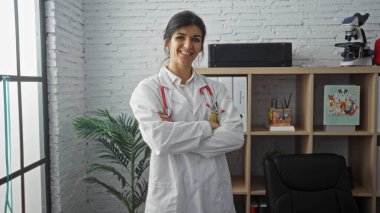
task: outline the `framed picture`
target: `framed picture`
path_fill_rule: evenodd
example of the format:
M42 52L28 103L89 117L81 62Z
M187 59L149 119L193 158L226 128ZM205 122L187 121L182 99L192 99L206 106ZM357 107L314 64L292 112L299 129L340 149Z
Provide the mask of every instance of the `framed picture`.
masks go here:
M360 117L360 86L352 85L325 85L324 90L324 110L323 125L359 125Z

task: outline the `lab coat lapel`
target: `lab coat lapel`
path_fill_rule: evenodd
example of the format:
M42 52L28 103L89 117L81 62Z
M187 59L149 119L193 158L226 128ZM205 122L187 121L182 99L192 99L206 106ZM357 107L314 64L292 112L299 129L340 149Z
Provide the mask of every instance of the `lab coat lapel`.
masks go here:
M159 76L161 83L165 88L166 97L169 103L168 102L169 107L172 107L172 103L175 102L179 104L184 105L191 111L192 111L190 104L184 95L173 86L173 83L172 83L170 78L166 72L164 68L162 68L159 73Z
M166 100L167 103L169 108L173 107L172 106L171 102L172 92L173 89L172 88L173 86L171 82L169 77L168 77L164 68L161 68L161 69L158 75L159 83L160 84L164 87L165 96ZM161 96L162 98L162 93Z
M206 86L207 84L207 83L199 74L195 73L194 78L194 97L193 95L194 102L193 115L196 115L201 106L205 104L202 96L200 93L200 89Z
M170 80L170 79L165 72L166 72L162 67L158 75L159 81L161 85L165 87L165 93L166 91L167 90L172 90L172 84Z

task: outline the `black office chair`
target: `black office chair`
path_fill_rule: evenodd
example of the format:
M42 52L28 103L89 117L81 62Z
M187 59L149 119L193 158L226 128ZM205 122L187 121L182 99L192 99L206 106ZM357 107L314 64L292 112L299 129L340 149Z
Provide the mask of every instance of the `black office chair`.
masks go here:
M334 154L296 154L294 155L282 155L269 158L264 160L264 166L266 190L268 206L271 213L359 213L358 208L352 196L351 188L348 171L344 157Z

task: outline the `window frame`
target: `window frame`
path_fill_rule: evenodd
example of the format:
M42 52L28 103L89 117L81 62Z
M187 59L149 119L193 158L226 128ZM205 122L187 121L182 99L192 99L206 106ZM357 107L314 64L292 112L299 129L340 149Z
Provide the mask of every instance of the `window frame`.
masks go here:
M50 184L51 180L50 175L50 159L49 136L48 100L48 90L47 73L46 54L45 11L45 1L41 0L38 0L39 5L40 39L39 48L40 46L41 68L41 76L21 76L20 67L19 21L18 18L18 0L14 0L15 35L16 39L17 74L18 75L8 75L11 82L16 82L18 90L18 105L20 137L20 160L21 168L18 170L10 174L9 178L12 180L20 176L21 184L21 205L22 213L26 213L25 200L25 174L38 167L44 167L45 175L44 173L45 185L41 188L46 190L44 199L46 207L45 209L47 213L51 213L51 188ZM24 166L24 145L22 115L22 108L21 83L23 82L34 82L42 84L42 103L43 125L44 157L29 165ZM6 183L7 177L0 177L0 186ZM0 80L3 75L0 74Z

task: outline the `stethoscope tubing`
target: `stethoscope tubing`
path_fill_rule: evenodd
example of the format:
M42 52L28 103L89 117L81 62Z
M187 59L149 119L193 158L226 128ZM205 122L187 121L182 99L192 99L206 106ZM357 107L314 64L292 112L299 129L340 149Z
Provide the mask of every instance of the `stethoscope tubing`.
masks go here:
M207 83L206 86L200 88L199 91L205 103L207 111L208 110L214 113L218 113L218 108L217 103L213 95L213 93L209 85ZM163 85L160 82L160 89L162 101L163 101L164 109L165 110L167 115L170 116L171 114L171 109L169 108L165 93L165 89ZM211 101L211 106L207 101L203 90L204 90L205 88L210 97ZM224 111L223 109L222 112Z

